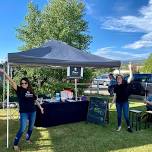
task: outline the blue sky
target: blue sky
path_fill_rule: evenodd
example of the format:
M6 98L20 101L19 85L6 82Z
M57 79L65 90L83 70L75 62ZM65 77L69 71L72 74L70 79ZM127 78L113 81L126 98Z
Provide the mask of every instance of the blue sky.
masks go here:
M89 32L93 37L92 42L88 51L95 54L114 59L127 60L147 58L150 53L152 53L152 0L91 0L83 0L86 5L86 15L85 17L88 22L89 26ZM30 0L2 0L0 3L0 16L1 20L0 29L0 60L6 57L8 52L18 52L18 48L23 43L16 39L16 28L24 21L24 17L27 12L27 4ZM38 4L40 10L47 2L47 0L33 0L34 3Z

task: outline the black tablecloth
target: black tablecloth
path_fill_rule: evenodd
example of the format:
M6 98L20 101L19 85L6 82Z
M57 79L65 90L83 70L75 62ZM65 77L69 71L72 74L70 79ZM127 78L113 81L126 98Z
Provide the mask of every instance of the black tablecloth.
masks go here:
M89 102L87 101L80 101L76 102L67 102L49 103L43 103L42 106L44 109L44 114L41 114L40 110L37 107L37 113L36 117L35 126L40 127L47 127L54 126L67 123L77 122L81 121L85 121L87 117L88 106Z

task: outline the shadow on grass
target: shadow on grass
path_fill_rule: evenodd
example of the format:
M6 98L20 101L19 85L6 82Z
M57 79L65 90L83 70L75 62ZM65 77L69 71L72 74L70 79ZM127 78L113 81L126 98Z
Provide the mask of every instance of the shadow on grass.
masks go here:
M116 115L114 107L110 112L110 123L105 126L101 126L94 124L83 122L63 125L47 128L41 128L39 127L34 129L32 136L33 144L29 146L26 142L25 144L24 135L20 143L22 150L30 152L34 151L49 152L100 152L119 151L123 151L127 152L132 151L137 151L136 147L139 148L138 151L142 151L144 146L152 143L152 138L148 138L152 131L149 129L143 129L140 131L135 131L132 133L127 133L126 128L124 121L123 122L122 130L120 132L116 132L115 129L117 124ZM1 152L10 152L14 150L10 149L6 149L6 119L5 121L0 118L0 137L2 137L2 144L0 141ZM10 142L12 142L15 135L18 129L18 120L10 120ZM131 102L131 109L145 110L145 106L138 106ZM151 145L150 149L152 149L152 145Z
M65 125L54 127L48 128L49 136L51 137L48 137L52 140L53 150L55 152L104 152L115 151L119 150L120 151L124 150L127 152L127 150L130 151L136 151L136 148L142 146L140 147L145 146L149 144L152 144L152 138L149 138L149 134L151 134L151 130L149 129L143 129L140 131L135 131L132 133L130 133L126 131L126 127L124 121L123 122L122 130L120 132L116 132L115 130L117 122L116 117L116 112L111 110L110 115L110 123L106 126L101 126L94 124L82 122ZM146 107L144 106L139 106L135 109L142 110ZM132 149L130 150L127 149Z
M6 120L2 119L3 117L0 116L0 138L1 136L0 147L1 147L0 152L10 152L14 151L12 147L13 147L13 141L16 134L19 128L19 120L15 119L13 119L9 120L9 146L8 150L6 147L7 139L7 129ZM38 146L39 144L34 140L38 140L41 136L40 137L40 132L35 129L34 129L32 137L33 141L33 143L34 144L30 145L29 144L25 142L25 135L24 133L21 139L19 144L21 147L21 149L23 149L27 151L35 151L39 150L39 146Z

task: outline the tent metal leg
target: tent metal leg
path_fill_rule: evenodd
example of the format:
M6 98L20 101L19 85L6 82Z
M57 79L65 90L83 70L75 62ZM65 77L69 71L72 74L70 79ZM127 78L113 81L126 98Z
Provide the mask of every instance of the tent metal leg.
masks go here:
M147 83L146 81L145 90L145 100L147 100Z
M5 96L5 75L3 73L3 111L5 107L4 108ZM3 65L3 69L5 72L5 62Z
M99 96L99 81L97 81L97 93Z
M9 80L7 80L7 148L9 148ZM9 63L7 63L7 73L9 76L9 70L10 66L9 68Z
M77 79L75 79L75 99L77 102Z
M14 68L10 67L10 77L13 78L13 69Z

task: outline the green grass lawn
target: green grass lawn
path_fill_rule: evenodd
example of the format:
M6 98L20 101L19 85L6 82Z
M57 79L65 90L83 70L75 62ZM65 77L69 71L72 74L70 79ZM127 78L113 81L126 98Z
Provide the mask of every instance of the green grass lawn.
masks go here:
M110 112L110 123L106 126L101 126L94 124L83 122L63 125L47 128L35 128L33 132L31 140L33 141L33 145L28 145L25 141L25 136L22 137L20 144L22 151L27 152L152 152L152 129L143 129L140 131L135 131L132 133L128 133L126 130L125 124L123 121L123 129L119 132L115 132L117 122L116 117L115 106L113 106ZM9 152L13 151L12 146L13 139L18 129L19 124L17 118L17 113L14 114L14 110L11 110L10 112L12 116L10 122L10 148L6 150L6 112L1 109L0 112L0 152ZM140 109L144 110L145 105L143 103L133 100L135 101L130 103L130 107L133 108Z

